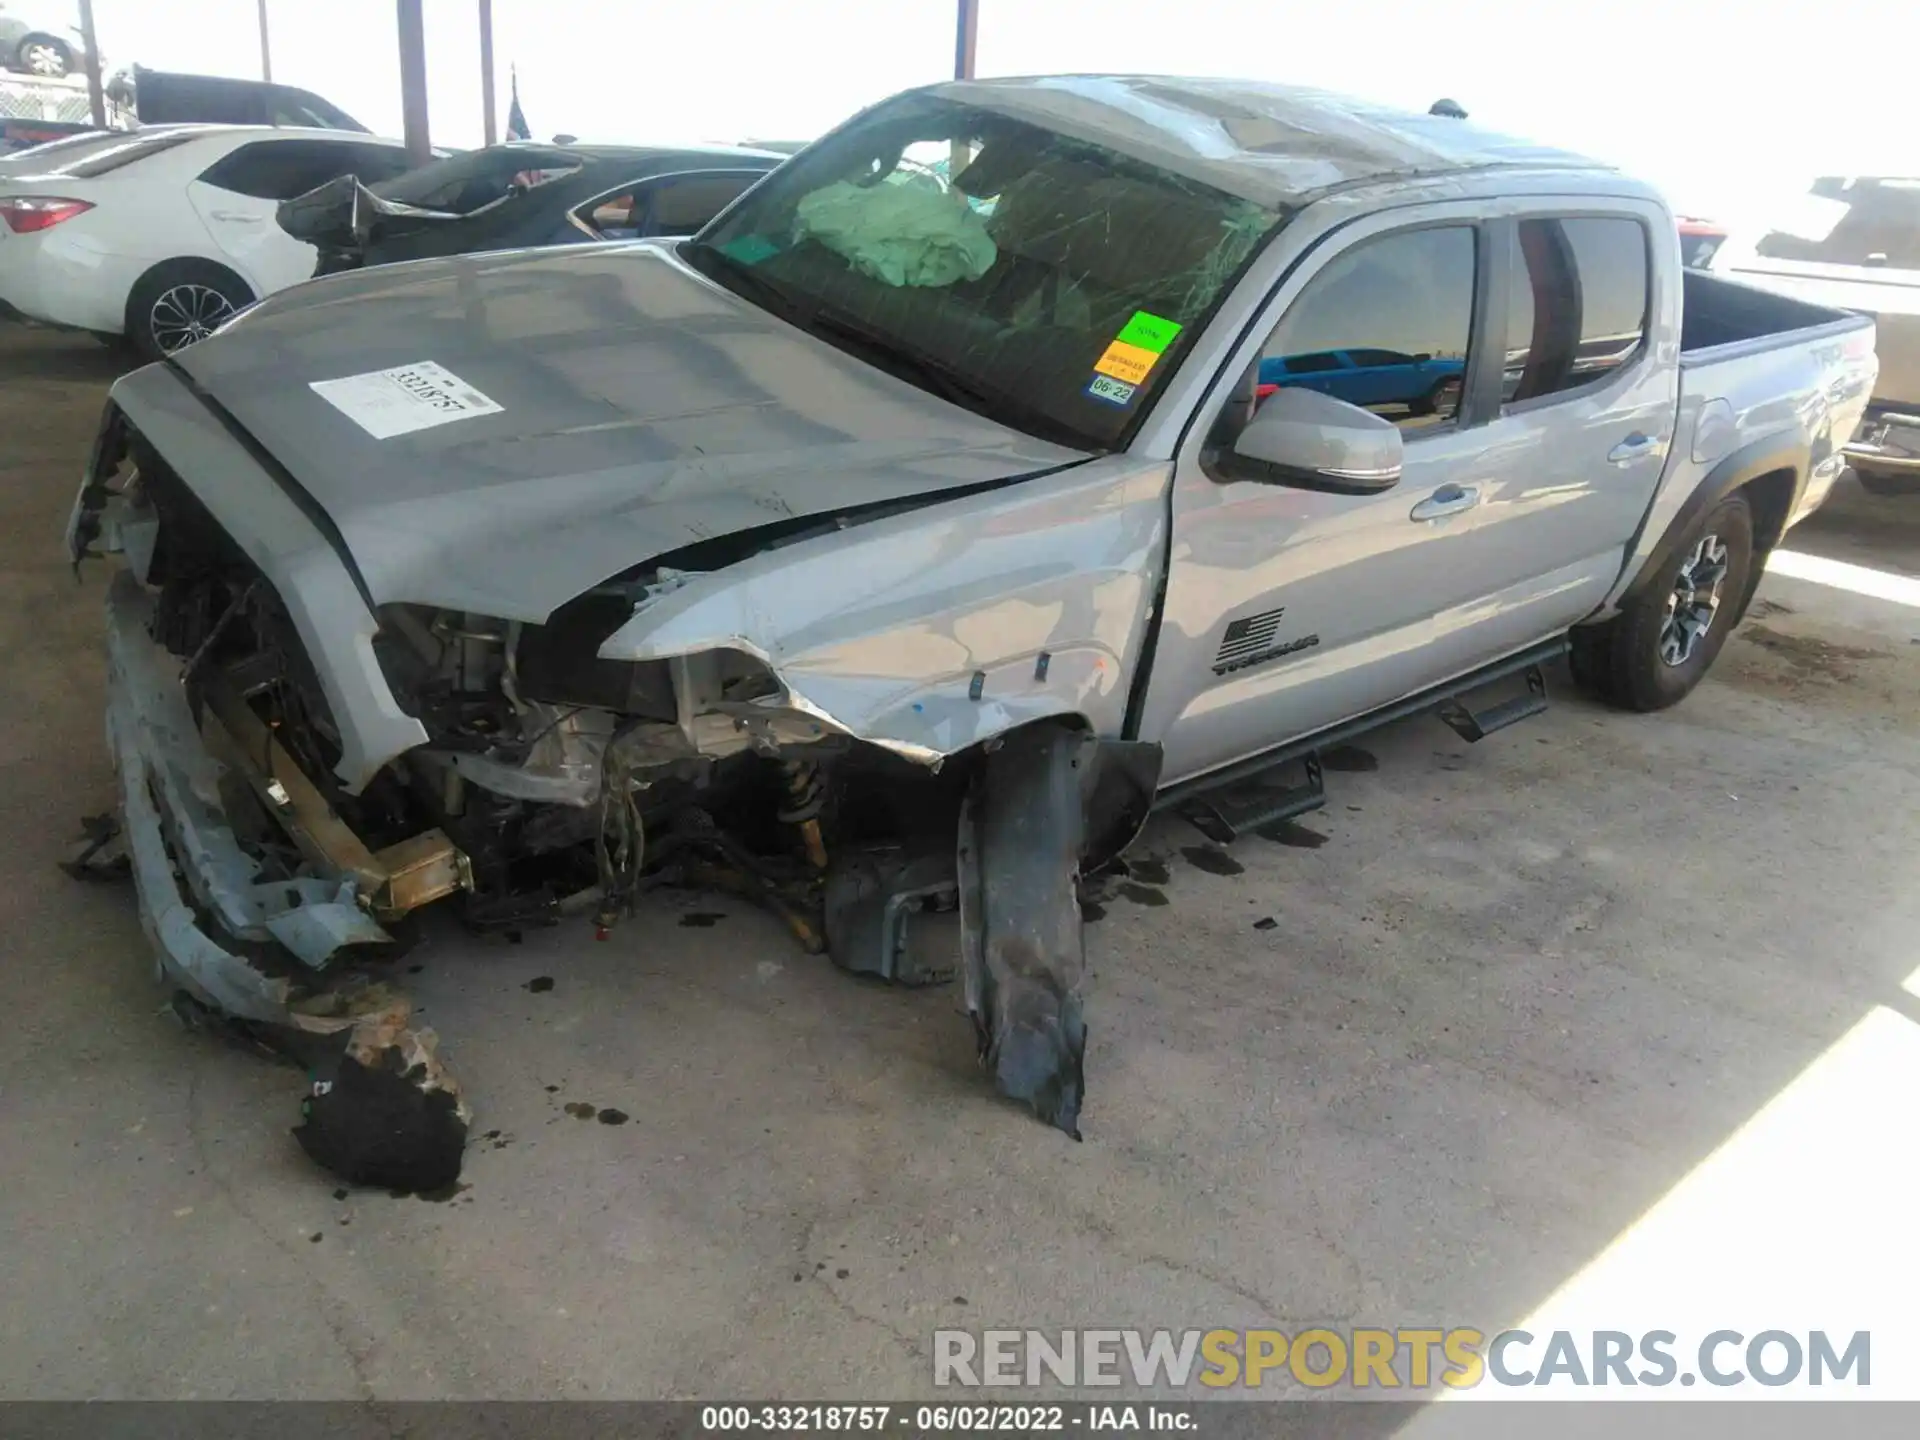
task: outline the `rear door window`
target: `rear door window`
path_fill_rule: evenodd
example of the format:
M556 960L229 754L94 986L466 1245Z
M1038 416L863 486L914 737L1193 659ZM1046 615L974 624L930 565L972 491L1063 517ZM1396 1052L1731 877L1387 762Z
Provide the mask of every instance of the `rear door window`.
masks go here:
M1501 396L1514 405L1575 389L1604 379L1634 359L1643 347L1649 299L1649 248L1646 228L1637 220L1621 217L1550 217L1519 220L1513 263L1509 273L1507 341Z
M369 183L394 177L407 169L407 154L397 147L319 140L262 140L239 147L204 172L199 179L217 188L259 199L279 201L301 195L341 175L350 173Z
M1333 259L1311 282L1282 319L1262 352L1260 386L1310 388L1370 410L1413 434L1452 422L1457 413L1467 366L1476 273L1476 235L1471 225L1446 225L1389 234L1360 243Z

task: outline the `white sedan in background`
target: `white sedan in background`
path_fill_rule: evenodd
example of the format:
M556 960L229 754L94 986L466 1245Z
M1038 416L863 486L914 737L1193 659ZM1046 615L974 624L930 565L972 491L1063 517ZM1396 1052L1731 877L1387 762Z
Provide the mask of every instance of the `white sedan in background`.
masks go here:
M0 313L126 339L153 358L203 337L246 304L313 276L315 248L291 238L275 223L278 203L349 172L370 184L401 174L412 166L401 142L331 130L240 126L184 125L82 136L11 155L0 166Z

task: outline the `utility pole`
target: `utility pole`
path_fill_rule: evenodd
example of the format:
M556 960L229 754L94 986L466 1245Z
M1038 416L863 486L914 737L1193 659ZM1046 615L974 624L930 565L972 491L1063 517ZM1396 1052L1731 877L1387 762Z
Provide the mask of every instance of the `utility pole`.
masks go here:
M957 0L956 39L954 78L959 80L974 79L977 42L979 0Z
M100 54L93 13L92 0L78 0L78 4L83 42L86 51L85 64L92 121L95 126L104 129L107 124L105 101L100 69Z
M492 0L478 0L484 144L488 146L495 145L497 137L492 18Z
M426 164L431 158L422 0L397 0L398 41L401 74L404 140L407 151L415 164Z
M261 61L262 77L265 82L271 83L272 79L267 0L257 0L258 23Z

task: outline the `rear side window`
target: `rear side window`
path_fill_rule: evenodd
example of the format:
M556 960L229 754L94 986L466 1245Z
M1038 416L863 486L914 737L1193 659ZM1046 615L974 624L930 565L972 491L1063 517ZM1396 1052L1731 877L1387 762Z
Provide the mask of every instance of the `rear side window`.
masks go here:
M80 178L96 178L175 147L194 137L189 134L164 134L132 138L90 151L81 157L55 167L44 173Z
M1646 228L1632 218L1530 218L1519 222L1514 262L1509 277L1507 345L1501 394L1511 404L1571 390L1602 379L1633 359L1643 344L1649 297L1649 250Z
M1311 388L1370 410L1413 434L1451 421L1457 413L1466 369L1476 277L1476 239L1471 226L1449 225L1401 232L1365 241L1338 256L1316 275L1279 323L1264 349L1258 378L1262 386Z
M267 92L266 103L270 123L277 125L365 132L366 127L322 97L310 92L290 87L274 86Z
M405 152L396 147L318 140L257 141L237 148L198 177L205 183L230 192L267 200L286 200L302 194L343 174L354 174L367 183L389 179L405 171L408 163Z
M702 172L681 174L635 185L622 191L598 197L573 212L580 224L608 240L657 236L680 237L696 233L761 177L760 172Z

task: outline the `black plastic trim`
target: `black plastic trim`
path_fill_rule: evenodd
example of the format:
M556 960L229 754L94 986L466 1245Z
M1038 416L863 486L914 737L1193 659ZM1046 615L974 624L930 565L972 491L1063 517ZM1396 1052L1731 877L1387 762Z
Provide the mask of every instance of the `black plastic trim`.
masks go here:
M1810 447L1796 440L1784 440L1776 436L1759 440L1737 450L1722 459L1692 491L1617 602L1617 608L1624 608L1642 595L1662 576L1693 524L1733 492L1763 476L1785 470L1793 473L1794 483L1786 514L1790 517L1799 504L1813 465ZM1642 533L1637 533L1628 548L1629 555L1639 548Z

